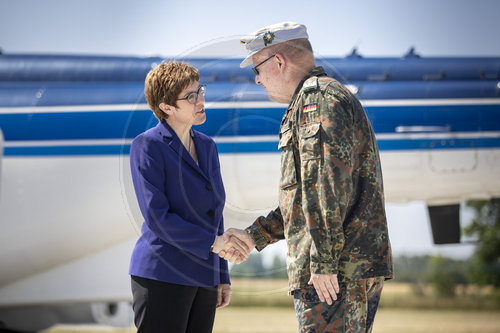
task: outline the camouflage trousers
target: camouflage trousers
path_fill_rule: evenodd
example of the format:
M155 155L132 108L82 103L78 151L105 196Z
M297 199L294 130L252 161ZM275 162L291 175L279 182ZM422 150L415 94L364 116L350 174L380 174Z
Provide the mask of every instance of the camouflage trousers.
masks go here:
M384 277L377 277L362 280L345 282L339 284L340 290L337 300L330 306L325 302L321 302L314 288L305 288L294 292L294 300L295 308L299 325L299 333L352 333L371 332L375 315L377 310L384 282Z

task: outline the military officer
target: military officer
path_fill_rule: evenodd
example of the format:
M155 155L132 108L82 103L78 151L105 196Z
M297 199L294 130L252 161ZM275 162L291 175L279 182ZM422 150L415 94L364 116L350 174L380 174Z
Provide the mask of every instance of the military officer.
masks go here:
M245 241L250 248L256 247L260 251L268 245L282 239L286 239L288 249L287 266L290 293L293 294L300 332L370 332L385 279L393 278L392 257L385 212L382 176L378 149L373 130L360 102L348 89L327 74L322 67L316 67L305 25L289 22L285 22L265 27L241 39L249 54L239 67L253 65L256 83L263 86L271 100L289 105L282 119L279 135L279 148L281 152L281 174L279 196L279 206L265 217L260 217L245 230L228 229L226 239L231 235ZM235 260L236 253L224 252L219 254L229 260Z

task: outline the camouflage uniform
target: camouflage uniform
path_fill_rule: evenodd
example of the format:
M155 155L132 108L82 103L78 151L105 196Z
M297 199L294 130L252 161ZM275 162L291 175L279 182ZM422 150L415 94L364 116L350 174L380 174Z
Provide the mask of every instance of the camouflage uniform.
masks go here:
M340 282L340 290L337 296L337 300L331 305L321 301L313 287L304 288L299 290L294 293L294 303L298 320L300 333L330 333L337 332L348 333L371 332L374 320L383 286L384 276L354 281Z
M322 67L316 67L300 83L282 120L280 129L281 169L279 207L266 217L259 217L247 230L254 240L259 251L269 244L285 238L288 246L287 265L290 294L302 290L307 290L311 272L319 274L337 274L341 283L379 277L392 278L392 258L385 213L381 167L375 136L368 119L359 101L345 87L335 80L326 76Z

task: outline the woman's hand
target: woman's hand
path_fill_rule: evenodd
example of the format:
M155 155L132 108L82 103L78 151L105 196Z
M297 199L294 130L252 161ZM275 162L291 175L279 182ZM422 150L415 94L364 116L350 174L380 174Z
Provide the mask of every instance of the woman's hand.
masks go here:
M231 237L225 234L222 236L216 236L215 240L212 247L212 252L219 254L222 258L224 255L221 256L221 252L224 253L231 253L233 260L230 261L235 261L239 263L246 260L251 250L247 245L247 244L236 237Z
M231 295L232 292L229 284L219 284L218 287L217 308L222 308L226 306L230 303Z
M254 241L246 230L242 230L238 229L230 228L222 236L226 244L229 243L234 243L239 244L240 248L244 248L246 252L242 254L238 252L235 248L224 249L218 253L220 257L228 261L238 264L246 260L252 250L256 245Z

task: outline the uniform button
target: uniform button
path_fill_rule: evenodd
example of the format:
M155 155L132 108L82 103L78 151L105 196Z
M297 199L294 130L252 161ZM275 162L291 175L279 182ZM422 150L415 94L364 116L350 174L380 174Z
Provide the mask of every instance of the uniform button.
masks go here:
M206 188L208 191L212 191L213 189L211 184L207 184L206 187Z
M209 210L207 213L208 216L213 217L215 213L214 212L213 210Z

